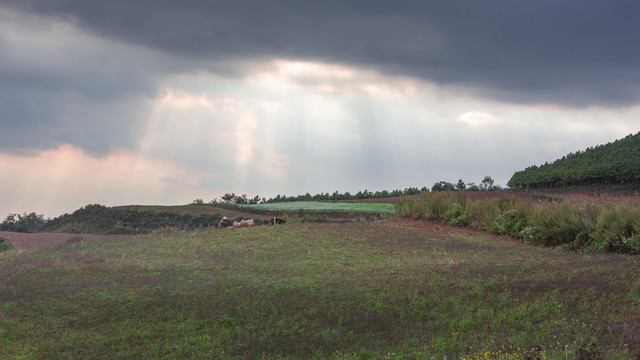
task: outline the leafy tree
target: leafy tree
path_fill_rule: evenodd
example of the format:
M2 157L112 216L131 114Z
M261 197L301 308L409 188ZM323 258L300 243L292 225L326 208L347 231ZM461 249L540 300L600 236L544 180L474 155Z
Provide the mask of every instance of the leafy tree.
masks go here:
M485 176L480 185L480 188L485 191L493 190L494 188L494 180L489 176Z
M223 202L228 203L234 203L236 197L234 193L225 193L221 198Z
M47 221L44 219L44 215L33 212L28 214L26 212L22 214L9 214L6 218L4 222L0 223L0 230L6 231L19 232L35 232Z
M249 204L257 204L261 203L261 199L259 195L257 195L249 201Z
M445 181L441 181L439 182L438 182L433 185L431 190L434 191L455 191L455 187L454 184Z
M479 191L480 189L480 187L473 182L471 182L467 184L467 190L472 191Z
M455 186L455 190L458 191L465 190L466 188L466 186L462 179L459 179L459 180Z

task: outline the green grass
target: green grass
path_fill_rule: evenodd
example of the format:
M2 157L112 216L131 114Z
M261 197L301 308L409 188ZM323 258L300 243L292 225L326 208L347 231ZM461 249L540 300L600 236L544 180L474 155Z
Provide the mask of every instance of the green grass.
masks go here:
M222 230L206 229L189 232L169 230L127 239L76 242L52 248L0 253L0 358L23 359L165 359L244 358L393 359L521 359L532 354L547 359L576 359L589 353L604 359L634 358L640 346L640 287L638 258L611 254L579 254L469 236L436 233L422 222L400 221L378 221L346 224L298 224Z
M312 211L333 211L354 212L375 213L393 215L395 212L395 205L386 203L366 203L326 202L283 202L281 203L268 203L253 205L247 205L241 206L253 209L276 211L293 211L297 210Z

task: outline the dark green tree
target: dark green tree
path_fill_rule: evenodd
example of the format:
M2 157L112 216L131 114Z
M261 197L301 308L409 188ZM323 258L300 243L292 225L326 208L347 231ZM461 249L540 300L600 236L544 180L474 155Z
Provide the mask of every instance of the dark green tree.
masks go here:
M441 181L436 183L432 186L431 191L455 191L455 187L454 184L445 181Z
M518 188L546 189L551 188L592 185L631 184L640 184L640 132L604 145L589 147L582 151L570 153L551 163L546 163L540 166L531 166L514 174L507 184L511 187Z
M489 176L485 176L483 180L482 180L480 184L480 188L484 191L489 191L494 189L494 180Z
M35 212L27 213L26 212L22 214L9 214L4 221L5 222L0 223L0 230L6 231L19 232L36 232L46 221L43 214L36 214Z

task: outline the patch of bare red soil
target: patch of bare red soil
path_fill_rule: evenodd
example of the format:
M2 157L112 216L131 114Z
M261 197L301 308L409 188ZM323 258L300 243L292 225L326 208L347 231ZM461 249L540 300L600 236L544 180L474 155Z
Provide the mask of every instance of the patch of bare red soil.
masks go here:
M493 234L488 232L468 227L454 227L439 222L424 220L396 219L389 219L387 220L379 220L378 223L390 229L405 229L409 228L419 230L436 235L453 235L455 234L480 238L492 241L504 243L519 243L521 242L506 236Z

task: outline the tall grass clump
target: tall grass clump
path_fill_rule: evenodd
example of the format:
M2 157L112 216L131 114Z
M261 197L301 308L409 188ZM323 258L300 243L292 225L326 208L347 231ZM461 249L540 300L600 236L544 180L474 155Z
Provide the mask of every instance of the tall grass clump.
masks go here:
M423 213L417 209L417 202L412 198L405 196L406 197L401 197L398 201L396 205L396 213L401 217L407 218L420 219Z
M422 219L437 220L439 221L447 219L447 213L452 203L454 203L449 192L438 192L436 193L424 193L422 197L416 199L408 197L404 197L399 200L397 206L397 213L402 217L417 219Z
M500 214L500 210L497 202L495 198L491 200L479 201L472 201L466 204L466 208L469 212L470 216L470 224L475 228L486 230L488 230L488 225L493 218Z
M449 209L453 202L452 195L448 192L438 192L429 196L426 194L422 197L422 201L426 203L424 207L425 207L426 211L425 213L427 218L433 220L443 220L447 218L447 213Z
M495 197L483 200L470 200L465 192L438 192L436 193L425 193L420 199L404 198L398 203L398 214L403 217L446 222L449 226L467 226L518 239L529 244L545 246L560 246L570 250L590 252L612 252L640 254L640 208L629 201L610 206L581 202L559 201L539 201L535 199L525 199L514 196Z
M548 246L555 246L575 242L577 235L586 230L583 224L583 219L585 215L583 210L568 203L563 202L561 203L553 203L541 204L534 208L530 217L532 225L537 231L537 236L528 241L534 244L538 244Z
M591 235L590 244L585 248L589 251L606 252L640 253L640 209L634 208L628 204L622 203L601 211L597 217L596 226Z

